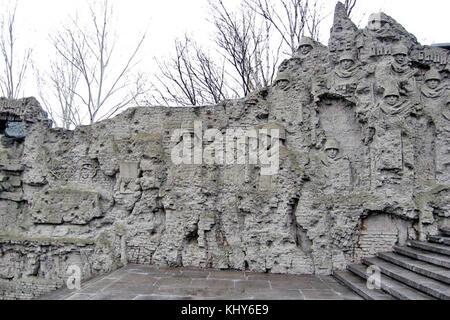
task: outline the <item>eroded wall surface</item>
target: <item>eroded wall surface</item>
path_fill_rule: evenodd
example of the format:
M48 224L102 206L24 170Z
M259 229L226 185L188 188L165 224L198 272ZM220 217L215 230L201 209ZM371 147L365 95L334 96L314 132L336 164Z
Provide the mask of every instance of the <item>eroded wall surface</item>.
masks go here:
M383 14L372 15L367 28L360 30L347 18L342 5L338 3L328 48L305 37L296 55L282 63L274 85L255 92L243 99L224 102L216 106L188 108L142 107L129 109L115 118L69 131L51 128L36 99L0 100L0 296L4 298L31 298L64 285L69 266L78 265L83 279L108 272L128 262L166 266L190 266L278 273L326 274L380 251L388 251L395 245L437 233L440 226L450 226L450 101L449 96L450 72L449 51L422 45L392 18ZM260 164L174 164L171 151L187 141L174 138L174 131L182 128L193 140L200 139L204 149L215 143L202 135L212 127L225 135L227 129L260 130L266 128L279 130L279 163L277 175L264 175Z

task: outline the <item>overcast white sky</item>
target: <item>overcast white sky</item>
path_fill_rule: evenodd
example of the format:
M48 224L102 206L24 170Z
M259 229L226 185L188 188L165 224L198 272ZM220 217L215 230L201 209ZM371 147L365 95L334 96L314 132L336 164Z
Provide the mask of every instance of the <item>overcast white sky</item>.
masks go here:
M208 11L207 0L112 0L115 4L116 12L120 19L118 22L123 36L131 36L141 30L147 28L150 42L146 48L148 55L153 55L171 46L174 37L182 35L186 32L190 32L201 41L207 41L210 30L206 21L209 15ZM409 31L417 36L423 44L429 44L435 42L450 42L450 0L359 0L352 17L355 23L365 26L368 14L375 12L382 11L392 16ZM64 19L78 8L83 7L83 1L67 0L19 0L18 22L29 33L30 39L37 47L46 40L46 36L52 28L57 28ZM321 40L326 43L328 39L328 34L332 21L332 14L336 0L324 0L325 4L324 12L329 15L322 25ZM224 0L225 4L236 5L240 0ZM0 0L0 2L8 2L8 0Z
M172 51L174 37L182 37L184 33L188 32L200 43L207 45L211 35L212 29L207 21L208 15L208 0L112 0L115 5L115 13L118 17L119 40L120 48L132 50L140 33L146 30L148 35L147 41L141 53L142 61L141 67L142 71L150 73L154 71L153 57L160 57ZM400 23L410 32L414 34L422 44L428 44L442 42L450 42L450 0L359 0L352 16L353 21L361 27L365 27L370 13L382 11L390 15ZM33 48L34 52L34 61L38 66L48 61L49 49L48 34L59 27L64 21L68 15L85 6L85 1L65 0L20 0L17 15L18 38ZM323 13L327 16L321 28L321 41L327 45L336 0L324 0L325 4ZM240 2L239 0L223 0L227 4L233 6ZM10 0L0 0L1 8ZM31 87L24 95L34 95Z

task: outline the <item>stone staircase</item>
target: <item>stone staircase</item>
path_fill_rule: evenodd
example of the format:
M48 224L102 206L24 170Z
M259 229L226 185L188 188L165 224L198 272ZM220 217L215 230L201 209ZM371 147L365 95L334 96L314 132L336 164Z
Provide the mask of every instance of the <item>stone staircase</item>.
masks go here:
M337 271L332 274L339 281L367 300L392 300L396 299L407 300L433 300L437 299L450 300L450 229L440 229L440 236L428 236L428 242L409 241L407 246L395 246L392 252L378 253L376 257L363 259L361 264L349 265L346 271ZM368 289L367 284L367 270L368 266L377 266L381 273L381 289Z

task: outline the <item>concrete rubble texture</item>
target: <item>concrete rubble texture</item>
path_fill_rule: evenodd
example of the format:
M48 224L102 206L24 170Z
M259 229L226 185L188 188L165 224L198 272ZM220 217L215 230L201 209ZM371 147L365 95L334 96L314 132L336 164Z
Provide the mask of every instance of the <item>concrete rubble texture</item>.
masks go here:
M68 276L66 272L70 265L79 265L83 281L113 271L127 263L153 265L159 267L187 267L241 270L249 272L326 275L410 240L423 240L450 226L450 62L448 50L422 45L392 18L382 13L372 15L367 27L361 30L348 18L342 4L338 3L328 46L305 39L297 52L279 66L280 75L272 86L261 89L239 100L227 100L217 105L190 108L146 107L130 108L114 118L70 131L50 128L50 123L35 98L16 100L0 99L0 299L31 299L63 286ZM281 128L278 174L269 176L261 174L261 165L173 164L171 151L178 142L171 139L174 130L183 128L192 133L196 121L202 123L202 129L215 128L223 133L230 128ZM14 123L16 134L8 134L9 123Z

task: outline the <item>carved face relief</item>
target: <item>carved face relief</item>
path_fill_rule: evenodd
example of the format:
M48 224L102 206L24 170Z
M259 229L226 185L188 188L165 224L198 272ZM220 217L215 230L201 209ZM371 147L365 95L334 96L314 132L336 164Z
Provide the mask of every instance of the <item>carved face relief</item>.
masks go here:
M80 175L80 178L84 180L90 179L92 176L92 168L90 164L83 164Z
M328 158L333 159L335 159L337 156L339 152L339 150L338 149L330 148L332 149L327 149L325 152L328 157Z
M386 96L385 99L386 103L391 106L395 106L398 103L399 97L395 95L388 95L390 96Z
M346 71L350 69L354 64L354 61L346 59L346 60L341 61L340 65L342 69Z
M402 66L406 65L408 61L407 62L407 58L406 55L402 54L397 54L393 56L395 61L400 65Z
M276 87L282 90L286 89L289 83L289 81L287 80L279 80L278 82L277 80Z
M435 89L439 86L440 82L439 80L435 79L431 79L426 81L426 85L431 89Z
M368 25L368 29L373 32L378 33L382 33L388 29L389 29L390 25L387 21L382 18L381 14L377 13L378 14L374 14L370 15Z
M357 95L357 99L359 102L360 107L363 109L369 108L369 107L373 102L373 97L372 93L371 88L367 83L359 83L357 88L356 91Z
M306 45L302 46L300 46L299 51L301 55L305 56L309 54L312 50L313 49L312 46Z

